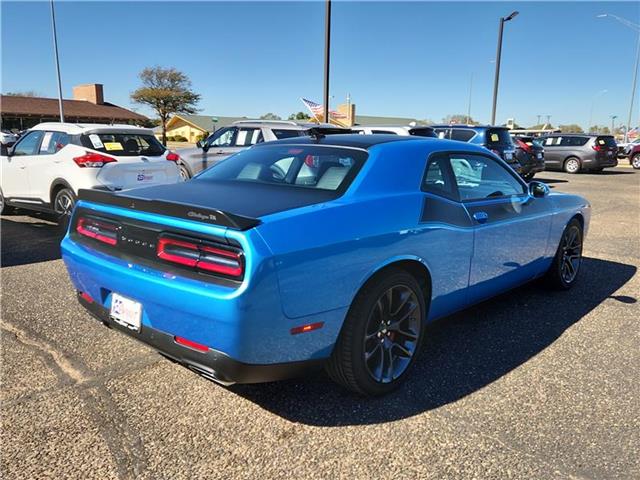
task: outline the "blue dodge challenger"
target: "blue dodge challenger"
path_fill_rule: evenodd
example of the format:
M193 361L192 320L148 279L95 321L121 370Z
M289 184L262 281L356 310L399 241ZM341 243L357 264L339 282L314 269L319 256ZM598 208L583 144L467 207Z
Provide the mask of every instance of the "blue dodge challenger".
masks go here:
M575 283L580 268L583 241L590 219L590 204L580 196L552 193L542 182L524 183L506 163L482 147L455 141L386 135L323 135L318 131L314 136L293 138L254 146L227 159L186 183L144 188L126 192L82 191L61 250L80 303L100 321L149 345L167 357L221 384L271 381L298 375L310 367L324 366L333 380L362 395L381 395L397 387L408 374L420 348L427 323L539 277L558 288L567 290Z

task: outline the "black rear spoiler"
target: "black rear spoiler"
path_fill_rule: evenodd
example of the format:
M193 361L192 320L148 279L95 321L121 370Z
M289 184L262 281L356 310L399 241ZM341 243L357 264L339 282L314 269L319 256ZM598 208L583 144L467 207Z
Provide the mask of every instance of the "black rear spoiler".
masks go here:
M187 204L182 204L158 200L152 200L135 197L135 193L129 194L93 189L79 189L78 196L79 200L120 207L140 211L175 217L210 224L218 225L238 230L247 230L261 224L260 220L233 214L215 209L206 208Z

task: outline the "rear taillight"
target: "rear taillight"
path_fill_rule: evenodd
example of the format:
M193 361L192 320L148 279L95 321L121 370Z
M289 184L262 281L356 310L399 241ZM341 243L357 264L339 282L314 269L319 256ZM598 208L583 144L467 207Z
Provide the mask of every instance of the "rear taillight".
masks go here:
M103 155L98 153L92 152L86 152L86 154L82 156L73 158L74 162L81 168L100 168L107 163L118 162L115 158Z
M598 151L602 151L602 147L599 145L595 144L592 147L595 151L600 152Z
M172 152L169 152L166 156L166 160L176 162L180 160L180 156L176 153Z
M524 151L528 153L531 153L532 149L532 147L528 144L520 139L516 139L517 145L519 147Z
M81 235L112 246L116 246L118 239L118 225L104 220L90 217L80 217L76 225L76 232Z
M241 251L224 246L202 242L198 240L184 237L163 236L158 239L157 252L158 258L168 262L195 269L205 273L217 274L239 280L244 276L244 257Z

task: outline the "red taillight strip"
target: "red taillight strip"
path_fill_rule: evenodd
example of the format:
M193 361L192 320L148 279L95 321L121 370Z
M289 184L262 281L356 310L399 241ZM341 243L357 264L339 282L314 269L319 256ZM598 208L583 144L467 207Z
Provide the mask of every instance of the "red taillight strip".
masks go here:
M303 325L297 327L291 328L290 333L292 335L309 332L315 330L322 328L324 326L324 322L318 322L314 323Z
M76 230L79 234L113 246L117 244L117 225L104 223L98 220L86 217L80 217L76 226ZM113 238L106 233L110 233L114 235Z
M206 352L210 349L207 346L190 340L183 337L175 336L174 339L175 342L181 345L201 352Z
M157 248L157 253L158 257L166 261L186 266L200 269L208 273L215 273L239 279L242 277L244 271L243 252L233 251L202 244L195 240L192 242L187 240L171 237L160 237Z
M81 168L101 168L104 164L108 163L117 162L115 158L103 155L98 153L92 152L87 152L82 156L73 158L74 162Z

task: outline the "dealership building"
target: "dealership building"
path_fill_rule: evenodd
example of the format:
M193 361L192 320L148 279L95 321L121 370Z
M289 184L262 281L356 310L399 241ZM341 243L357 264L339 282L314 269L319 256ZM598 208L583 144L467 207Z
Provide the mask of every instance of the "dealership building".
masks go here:
M63 104L65 121L73 123L84 123L129 124L142 125L148 123L149 119L145 116L132 111L104 101L103 84L86 84L73 87L73 99L64 99ZM21 131L32 127L43 122L56 122L60 120L58 99L28 96L2 95L0 99L0 120L2 130Z

